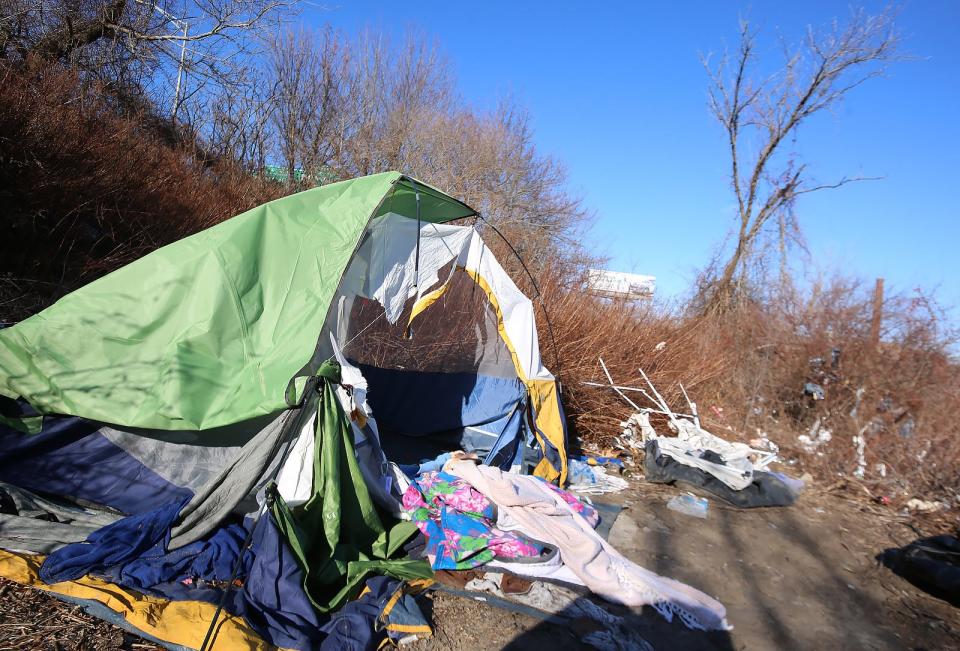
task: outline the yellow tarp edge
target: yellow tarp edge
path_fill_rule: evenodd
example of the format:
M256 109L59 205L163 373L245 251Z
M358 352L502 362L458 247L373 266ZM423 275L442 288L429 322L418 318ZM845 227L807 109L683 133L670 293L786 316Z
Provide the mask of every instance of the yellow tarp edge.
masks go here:
M88 576L75 581L47 584L39 578L39 569L44 557L0 550L0 576L24 585L62 595L95 601L122 615L131 626L159 640L199 650L216 609L214 605L197 601L173 601L140 594L117 585ZM240 618L222 611L210 649L220 651L236 650L243 651L280 651L260 637Z
M567 475L567 462L562 419L556 393L556 381L550 380L530 379L521 364L517 353L507 333L501 307L489 283L477 271L459 266L457 267L467 273L484 292L496 315L499 334L511 355L517 375L524 382L531 397L532 408L536 419L534 433L541 446L545 448L541 435L541 432L559 452L561 467L557 468L544 456L534 470L534 474L550 481L557 480L561 486L565 483ZM438 288L425 295L414 304L407 325L408 329L416 317L438 301L449 287L449 281Z

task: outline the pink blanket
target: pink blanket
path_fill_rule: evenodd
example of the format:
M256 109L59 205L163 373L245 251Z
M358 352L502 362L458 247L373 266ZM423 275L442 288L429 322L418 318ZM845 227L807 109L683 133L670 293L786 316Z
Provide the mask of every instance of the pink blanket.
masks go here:
M592 527L539 479L507 472L488 466L480 466L468 461L450 462L445 470L463 479L497 505L501 518L530 537L557 546L564 564L578 576L591 591L611 601L634 607L652 606L668 620L677 614L688 627L705 630L729 630L723 605L707 595L683 583L657 575L637 565L624 557L594 531Z

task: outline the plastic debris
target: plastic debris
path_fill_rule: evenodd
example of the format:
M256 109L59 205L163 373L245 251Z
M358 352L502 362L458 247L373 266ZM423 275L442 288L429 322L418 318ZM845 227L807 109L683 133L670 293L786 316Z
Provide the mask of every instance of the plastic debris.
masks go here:
M937 512L945 508L946 506L943 502L937 501L929 501L913 498L906 503L907 510L923 513L930 513Z
M707 518L709 503L706 498L697 497L689 493L677 496L668 501L667 506L669 509L687 515L703 519Z
M832 431L828 429L820 427L821 421L818 417L808 433L798 436L798 440L801 444L805 452L810 453L816 452L818 448L832 440Z
M584 462L573 459L568 465L570 480L568 490L584 494L602 494L622 491L629 486L627 481L617 476L608 473L603 466L591 466Z

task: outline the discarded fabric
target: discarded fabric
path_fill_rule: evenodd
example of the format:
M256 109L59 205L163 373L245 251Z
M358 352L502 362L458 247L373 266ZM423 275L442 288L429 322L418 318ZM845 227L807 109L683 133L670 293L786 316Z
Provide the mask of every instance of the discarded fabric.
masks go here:
M960 607L960 540L953 536L942 535L917 540L902 548L891 548L878 555L877 559L897 574L929 593L954 605Z
M543 482L533 477L509 474L487 466L477 466L468 462L456 462L450 465L451 473L462 478L497 505L501 521L507 519L530 537L557 546L564 564L578 576L590 590L611 601L632 606L651 605L669 621L677 614L688 627L709 630L728 628L725 618L725 609L719 602L703 593L677 581L657 575L629 561L598 535L587 521L574 511L569 504Z
M730 504L740 508L790 506L795 502L803 488L803 482L780 474L760 471L753 472L750 484L740 490L734 490L714 476L699 468L679 463L673 457L660 453L659 448L662 438L647 443L644 464L644 477L648 482L669 484L680 483L699 490L704 490Z
M579 638L588 645L601 651L652 651L652 648L624 618L614 615L588 598L568 588L540 581L529 582L526 591L520 592L512 588L517 579L508 574L488 572L480 576L471 577L462 588L469 593L483 592L502 598L491 603L502 606L512 603L519 603L547 614L567 620L567 626L576 630L586 619L597 624Z
M622 491L628 487L628 482L617 476L608 473L604 467L596 465L591 465L585 462L577 460L571 460L568 466L568 477L570 481L569 490L580 493L589 494L601 494Z
M425 553L434 569L469 569L496 559L540 558L546 548L542 543L527 538L519 533L503 530L497 526L497 515L491 501L461 478L444 472L427 472L412 483L403 496L403 508L427 539ZM593 508L578 501L571 495L539 479L533 479L561 497L576 512L596 524L598 517Z
M398 641L411 633L426 637L431 636L431 629L412 595L405 591L403 582L378 575L367 581L363 592L358 599L347 603L321 630L328 635L320 646L320 651L373 651L379 648L388 636Z

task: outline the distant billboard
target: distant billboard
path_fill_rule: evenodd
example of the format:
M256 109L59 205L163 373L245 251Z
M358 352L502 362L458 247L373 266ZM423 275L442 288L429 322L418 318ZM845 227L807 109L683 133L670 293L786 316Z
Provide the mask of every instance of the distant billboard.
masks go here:
M588 273L588 291L596 295L610 298L634 300L652 297L655 292L656 276L625 273L612 271L590 269Z

